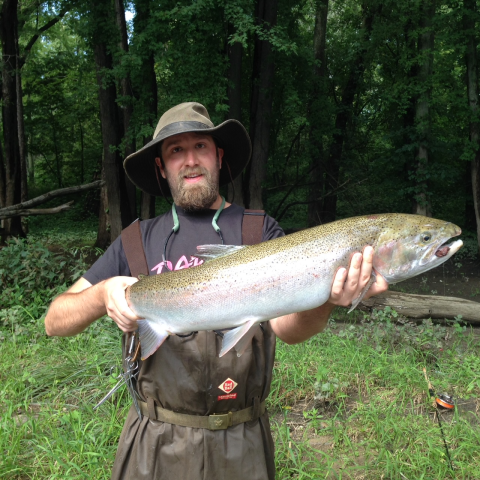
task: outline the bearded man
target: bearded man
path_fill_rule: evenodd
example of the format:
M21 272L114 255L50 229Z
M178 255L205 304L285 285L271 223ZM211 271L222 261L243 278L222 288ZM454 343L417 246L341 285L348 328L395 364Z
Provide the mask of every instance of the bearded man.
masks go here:
M277 336L287 343L299 343L323 330L335 305L347 306L359 295L368 282L372 271L373 249L368 247L353 256L349 269L341 268L334 278L329 302L317 308L263 322L245 352L239 358L233 350L219 358L223 332L201 331L183 335L171 335L155 353L141 362L136 384L141 416L132 405L121 435L112 475L113 479L159 480L174 479L262 480L275 478L273 443L265 404L270 388ZM192 255L197 245L218 243L234 245L242 245L242 225L246 217L244 208L227 202L219 193L219 186L227 184L243 171L251 156L251 144L247 132L239 122L230 119L215 128L202 104L191 102L174 106L161 117L151 142L125 160L124 167L129 178L147 194L173 196L172 210L163 215L140 223L140 229L145 259L150 275L197 266L203 262ZM93 322L107 313L124 333L136 331L138 318L127 305L124 289L136 282L120 236L96 263L66 292L53 301L45 320L47 334L66 336L84 331ZM282 236L283 232L276 221L265 215L259 238L264 241ZM385 280L379 274L365 298L388 289ZM234 420L219 426L209 420L233 415Z

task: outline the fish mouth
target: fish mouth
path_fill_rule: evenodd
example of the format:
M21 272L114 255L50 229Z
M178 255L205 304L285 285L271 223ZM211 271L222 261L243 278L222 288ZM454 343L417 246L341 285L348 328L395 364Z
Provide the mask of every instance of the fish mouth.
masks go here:
M463 241L459 239L449 244L445 243L440 246L435 252L435 256L441 258L445 257L449 258L450 257L458 251L463 245Z

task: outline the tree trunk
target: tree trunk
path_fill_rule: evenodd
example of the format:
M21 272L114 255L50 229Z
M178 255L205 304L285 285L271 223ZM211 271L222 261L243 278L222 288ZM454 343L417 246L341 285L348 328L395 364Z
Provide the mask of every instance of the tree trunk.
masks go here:
M140 80L135 86L136 90L136 96L140 98L140 104L143 111L146 115L146 122L155 127L158 120L157 106L158 102L154 52L150 50L143 49L139 54L141 59L141 64L140 69L141 73ZM148 0L135 0L135 7L136 15L134 21L135 30L136 34L141 35L150 28L149 22L152 22L151 9L151 2ZM143 220L155 217L155 197L148 194L142 191L141 196L140 216ZM152 138L144 138L143 145L149 142Z
M115 240L120 234L122 229L132 222L132 218L126 188L125 175L119 151L122 137L122 128L118 113L116 86L111 80L113 63L112 53L118 45L115 41L119 35L119 31L115 23L114 11L110 2L96 2L92 0L91 9L92 41L97 74L97 81L99 88L99 95L100 117L102 132L104 178L106 182L106 190L107 206L110 230L110 241ZM97 238L97 244L102 243ZM102 221L102 214L98 218Z
M415 194L413 200L413 213L426 216L431 216L431 209L428 194L427 169L429 161L429 152L428 147L430 131L429 105L431 101L431 77L433 69L433 54L434 42L433 19L435 12L435 0L423 0L422 5L422 9L421 32L419 40L419 53L421 62L418 74L418 78L422 91L417 101L416 110L416 120L417 130L419 134L419 143L416 157Z
M466 11L463 18L464 28L466 32L467 42L466 56L467 76L466 75L468 100L471 111L470 132L470 139L474 148L474 157L471 162L471 174L473 198L477 231L478 251L480 255L480 123L478 119L479 108L478 103L479 96L478 81L477 46L477 42L475 33L476 3L474 0L464 0L464 6Z
M135 141L133 132L131 130L131 120L133 111L130 75L125 67L124 73L120 81L120 94L122 98L122 103L119 107L119 113L123 127L124 147L124 153L123 158L125 158L135 151ZM128 36L126 26L125 13L123 0L115 0L116 21L120 34L119 50L122 52L121 59L128 54ZM125 181L125 189L127 193L129 212L123 212L124 217L129 214L124 223L129 224L137 218L136 207L136 187L125 174L122 179Z
M27 152L24 127L23 106L23 95L20 70L18 58L17 54L15 82L16 80L17 104L17 112L18 134L21 181L21 201L26 201L28 197L27 170L27 162L26 160ZM17 49L18 47L18 41L17 43Z
M112 65L111 55L107 53L107 46L103 43L98 43L94 49L94 53L97 71L97 82L99 86L99 94L100 116L102 130L103 152L103 163L107 205L105 209L108 209L110 224L110 241L112 241L120 235L122 228L120 188L121 179L120 174L121 162L118 149L120 142L120 131L117 112L115 84L105 85L105 71L111 69Z
M311 164L312 172L311 177L312 185L309 195L308 218L308 226L312 227L321 223L322 209L322 201L320 200L324 191L325 172L326 168L323 150L322 134L326 108L327 92L326 78L327 73L326 64L326 34L328 10L328 0L318 0L315 20L314 39L313 43L315 60L313 97L308 111L310 127L310 131L309 135L311 152Z
M109 221L108 206L107 191L105 187L102 187L100 192L99 219L99 225L97 234L97 238L94 246L103 249L107 247L110 242L110 228ZM103 167L101 176L103 181L105 181L105 172Z
M1 140L0 141L0 208L4 208L6 206L5 197L5 166L4 161L3 148Z
M2 67L2 115L4 146L4 159L2 176L4 180L4 191L0 195L4 200L5 207L22 202L21 158L20 160L17 109L16 66L16 59L18 55L18 19L17 14L18 0L4 0L0 14L0 35L2 46L2 52L3 58ZM20 216L12 219L5 220L3 237L11 235L24 235L21 223Z
M353 106L361 84L365 70L366 56L368 52L367 46L371 36L374 18L379 12L381 5L373 9L365 5L362 5L364 18L363 21L363 34L361 39L362 43L353 59L350 68L350 73L346 84L343 90L335 122L335 131L330 149L328 161L326 167L324 197L321 219L323 223L334 221L336 217L337 194L335 193L338 189L340 167L342 159L344 148L348 140L348 129L351 123Z
M227 43L227 49L229 61L228 86L227 92L229 109L228 114L228 119L235 119L241 122L241 92L242 70L242 52L243 48L241 42L237 42L231 45ZM232 201L239 205L244 206L243 191L243 172L228 185L228 198ZM229 23L228 30L228 38L233 34L233 25Z
M269 41L260 39L257 35L255 42L252 83L250 134L252 142L252 156L247 173L247 181L245 187L245 201L250 209L263 209L262 190L262 184L265 178L269 151L270 123L272 108L272 93L274 69L272 46ZM265 28L270 29L276 25L278 4L278 0L257 0L256 15L257 24Z

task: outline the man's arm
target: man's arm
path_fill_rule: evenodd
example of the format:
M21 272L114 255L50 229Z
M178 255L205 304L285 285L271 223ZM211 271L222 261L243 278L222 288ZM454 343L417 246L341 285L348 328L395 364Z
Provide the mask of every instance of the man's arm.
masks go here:
M128 306L125 297L125 288L139 280L132 277L112 277L93 286L86 279L81 278L68 290L55 299L50 306L45 319L45 325L47 336L71 336L82 332L93 322L106 314L114 320L122 331L126 332L135 330L137 317Z
M329 300L324 304L314 309L288 315L271 320L271 326L276 335L285 342L290 344L299 343L324 330L327 324L329 317L335 306L348 306L357 298L370 280L373 267L373 256L374 252L372 247L365 247L363 254L357 253L353 256L348 271L344 268L340 268L335 275ZM388 284L382 276L377 274L376 279L364 297L365 299L388 290Z

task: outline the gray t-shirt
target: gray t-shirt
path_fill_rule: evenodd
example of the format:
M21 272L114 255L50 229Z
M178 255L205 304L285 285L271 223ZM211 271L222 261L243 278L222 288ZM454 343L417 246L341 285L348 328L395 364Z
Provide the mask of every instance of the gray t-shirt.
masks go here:
M169 270L178 270L198 265L204 262L194 256L197 246L208 244L221 244L221 239L212 226L212 220L217 210L211 210L193 213L188 213L177 207L180 226L179 230L170 237L167 247L166 258ZM165 214L150 220L142 221L140 225L147 263L150 275L159 274L167 270L162 259L165 241L172 230L174 224L172 212L170 211ZM130 276L130 272L120 236L111 245L104 254L83 276L87 280L93 285L114 276ZM221 230L226 245L241 245L242 239L241 230L244 208L233 204L222 211L217 222ZM284 236L284 232L275 220L267 215L264 222L262 241Z

